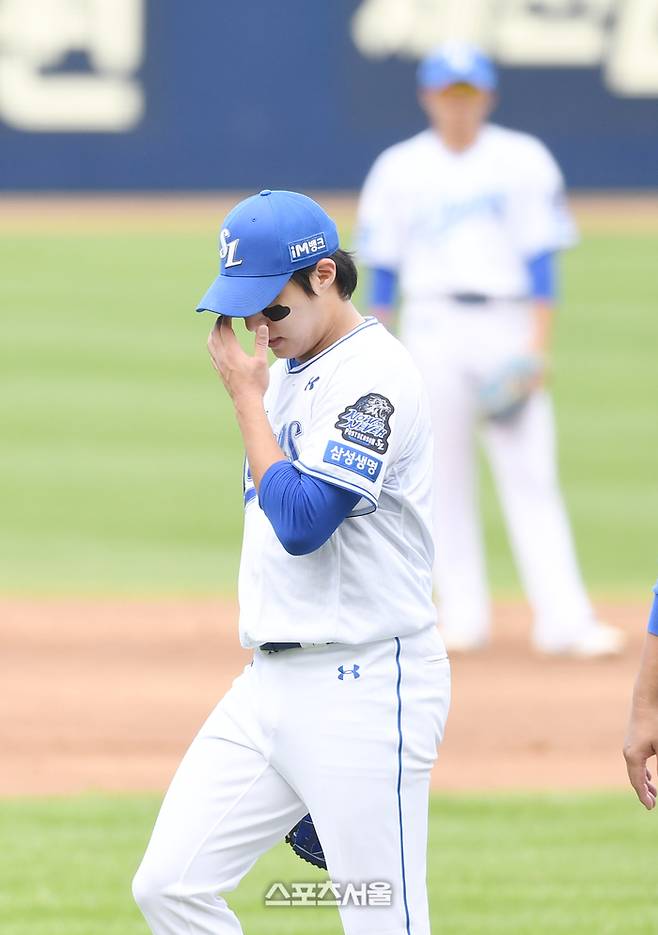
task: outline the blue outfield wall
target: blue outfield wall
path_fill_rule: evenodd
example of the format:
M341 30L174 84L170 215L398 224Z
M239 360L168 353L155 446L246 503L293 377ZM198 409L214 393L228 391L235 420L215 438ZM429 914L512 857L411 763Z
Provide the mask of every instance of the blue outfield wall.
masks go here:
M432 24L423 23L429 5L421 0L194 0L88 0L87 7L60 0L60 16L33 38L35 0L0 0L0 188L7 190L182 190L286 188L344 190L358 188L375 155L384 147L421 129L424 120L415 100L415 69L423 38L442 35L439 9L459 8L448 0L437 4ZM593 18L601 4L527 3L521 22L517 3L511 5L505 34L492 21L493 0L469 0L482 14L473 30L492 50L500 68L500 103L494 117L498 122L534 133L546 142L560 161L570 186L581 188L650 188L658 186L658 75L652 71L658 48L634 48L621 26L622 1L610 0L606 21ZM583 38L575 52L552 52L546 30L555 26L560 7L563 13L562 27ZM658 36L658 1L625 0L626 8L655 9L654 26ZM626 52L613 61L604 57L626 35ZM637 61L646 61L645 71L632 71ZM355 17L361 16L359 40ZM554 7L551 20L540 21Z

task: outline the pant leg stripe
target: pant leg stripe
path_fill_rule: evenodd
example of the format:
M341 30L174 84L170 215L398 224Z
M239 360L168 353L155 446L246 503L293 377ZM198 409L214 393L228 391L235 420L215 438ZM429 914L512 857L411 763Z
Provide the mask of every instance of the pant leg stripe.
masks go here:
M401 721L402 709L401 691L400 640L396 636L396 653L397 683L396 687L397 699L398 754L398 771L397 790L400 842L402 884L406 923L406 929L407 935L411 934L409 912L407 895L405 862L402 807L401 794L402 766L402 748L403 742Z

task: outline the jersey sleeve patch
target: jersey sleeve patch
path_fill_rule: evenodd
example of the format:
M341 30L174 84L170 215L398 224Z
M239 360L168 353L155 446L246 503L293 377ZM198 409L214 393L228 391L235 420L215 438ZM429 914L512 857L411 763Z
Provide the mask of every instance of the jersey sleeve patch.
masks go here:
M388 439L391 433L390 418L395 410L389 399L382 395L372 393L361 397L353 404L348 406L340 414L334 428L340 429L343 439L383 454L388 450Z
M380 459L349 446L330 441L327 445L324 453L323 462L339 466L371 481L375 481L380 473L383 463Z

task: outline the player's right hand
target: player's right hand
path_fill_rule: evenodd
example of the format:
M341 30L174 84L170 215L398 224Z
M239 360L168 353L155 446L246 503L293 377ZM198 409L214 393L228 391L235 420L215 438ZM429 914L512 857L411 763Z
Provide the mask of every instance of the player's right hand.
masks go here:
M230 318L223 316L218 319L211 331L207 342L212 364L219 374L226 388L235 403L243 397L256 395L262 399L269 383L269 370L268 355L269 333L266 325L259 326L255 335L255 344L253 357L244 352L235 335Z

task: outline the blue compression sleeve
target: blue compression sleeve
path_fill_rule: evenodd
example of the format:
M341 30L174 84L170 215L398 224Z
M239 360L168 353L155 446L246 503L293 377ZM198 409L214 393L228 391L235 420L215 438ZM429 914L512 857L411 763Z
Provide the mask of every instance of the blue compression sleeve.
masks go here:
M371 273L369 303L371 307L388 307L393 306L397 281L397 276L395 272L389 269L381 268L372 268Z
M555 252L545 252L529 259L526 264L531 284L531 296L537 299L554 300L556 296L556 263Z
M658 637L658 581L654 587L654 600L648 623L648 632Z
M326 542L359 501L360 496L328 483L317 480L299 471L287 459L272 464L265 473L260 484L259 503L270 521L279 540L286 551L293 555L301 555L313 552Z

